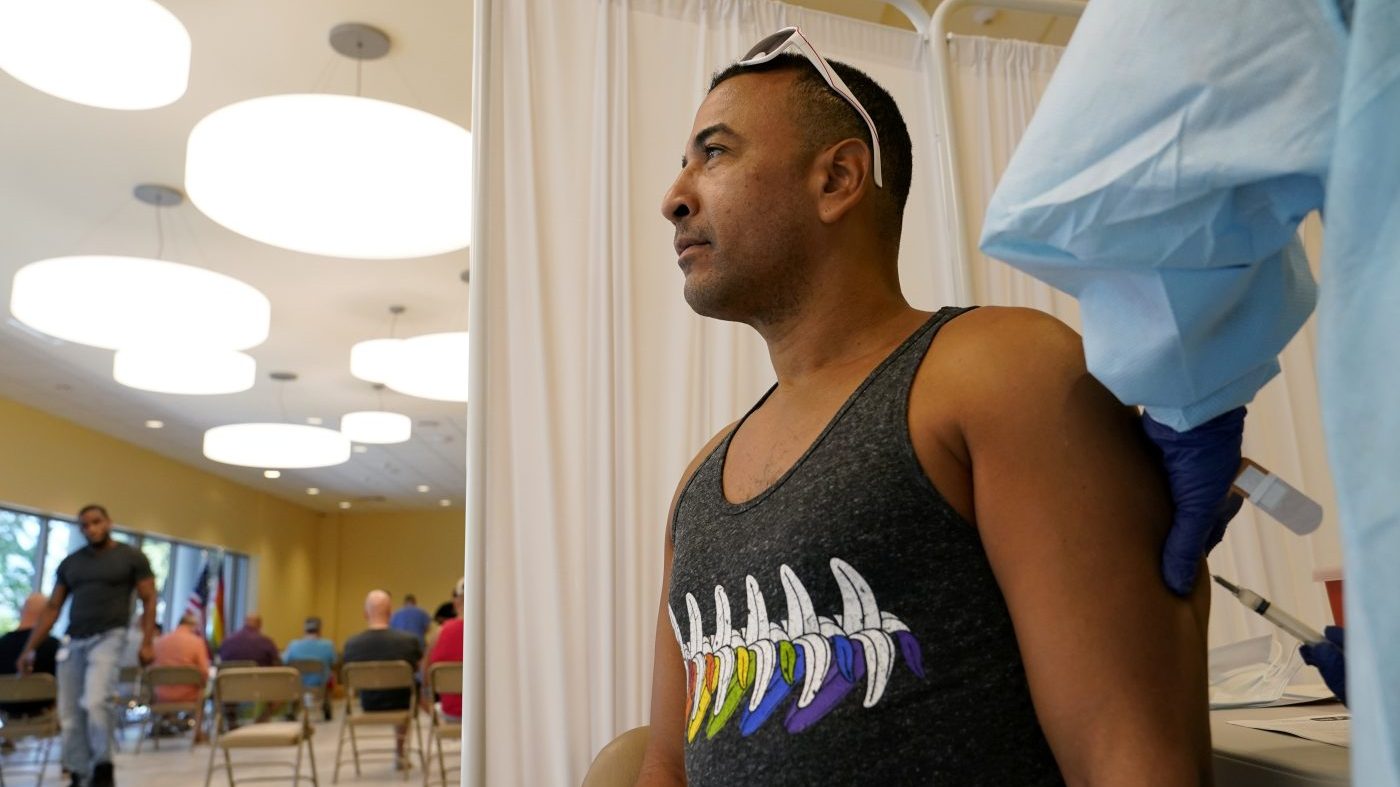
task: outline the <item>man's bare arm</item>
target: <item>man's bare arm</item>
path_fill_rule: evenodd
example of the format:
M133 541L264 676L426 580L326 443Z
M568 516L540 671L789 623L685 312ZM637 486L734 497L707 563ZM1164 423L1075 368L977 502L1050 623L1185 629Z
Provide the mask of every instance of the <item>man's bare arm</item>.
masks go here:
M148 577L136 582L136 592L143 604L141 623L142 635L142 642L138 652L138 659L142 667L151 664L154 660L154 649L155 627L157 608L157 596L154 577Z
M1167 592L1159 574L1159 554L1172 512L1165 480L1142 437L1135 415L1086 372L1080 337L1053 318L1026 310L987 308L950 323L949 345L967 348L958 414L971 463L976 524L1012 617L1038 717L1068 784L1186 785L1211 782L1204 637L1207 590L1199 583L1193 600L1182 600Z
M650 736L637 783L637 787L667 787L686 784L684 765L685 712L687 684L682 657L669 620L668 605L673 556L672 539L672 524L680 495L701 463L735 425L731 425L713 437L692 461L683 474L671 501L665 534L663 575L655 635L650 727Z

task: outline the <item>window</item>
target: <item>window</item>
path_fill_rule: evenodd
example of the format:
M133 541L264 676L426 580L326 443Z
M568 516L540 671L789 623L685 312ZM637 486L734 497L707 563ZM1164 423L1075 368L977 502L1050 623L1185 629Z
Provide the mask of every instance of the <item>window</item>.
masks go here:
M157 588L157 623L167 632L176 625L188 606L201 574L210 561L223 566L225 631L231 634L249 607L249 557L215 547L208 547L138 532L113 528L112 539L140 548L150 562ZM0 579L0 633L17 629L21 609L26 596L37 591L49 596L53 591L57 568L65 557L85 545L85 540L75 522L0 507L0 565L5 573ZM56 633L66 632L69 605L65 605L53 627ZM208 600L213 603L217 583L211 583ZM133 614L138 609L133 598Z
M18 627L20 612L25 600L34 590L38 567L37 563L41 521L38 517L30 514L0 509L0 570L4 570L0 582L0 631L12 631Z

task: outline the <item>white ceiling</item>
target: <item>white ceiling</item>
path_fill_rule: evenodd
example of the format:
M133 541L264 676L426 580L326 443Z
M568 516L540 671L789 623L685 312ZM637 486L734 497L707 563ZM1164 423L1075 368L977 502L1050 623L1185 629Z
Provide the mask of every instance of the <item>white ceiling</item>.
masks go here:
M55 341L17 325L8 312L11 280L16 269L36 259L80 253L156 254L156 210L133 200L130 190L143 181L182 187L186 135L195 122L214 109L248 97L289 92L355 92L355 64L333 53L326 40L331 27L352 20L383 28L393 42L389 56L363 66L363 95L418 107L470 128L472 4L461 0L161 0L184 23L193 40L189 92L171 106L137 113L95 109L52 99L0 72L0 304L0 395L309 507L332 511L344 499L360 510L436 506L443 497L460 507L465 483L465 405L417 399L385 391L383 407L408 414L417 422L411 442L369 448L338 468L285 472L279 480L264 479L259 470L219 465L201 457L202 431L225 422L321 419L334 428L343 412L377 407L376 393L348 373L348 350L355 341L388 335L391 303L408 307L398 322L397 336L467 329L467 287L458 276L470 265L467 251L405 261L356 261L310 256L272 248L236 235L209 221L190 203L164 211L165 258L222 271L260 288L272 301L271 337L249 353L258 361L259 380L253 389L239 394L205 397L164 395L128 389L111 380L111 352ZM271 370L297 372L297 382L277 384L266 377ZM148 418L166 422L160 431L144 428ZM304 493L312 485L323 491L315 498Z

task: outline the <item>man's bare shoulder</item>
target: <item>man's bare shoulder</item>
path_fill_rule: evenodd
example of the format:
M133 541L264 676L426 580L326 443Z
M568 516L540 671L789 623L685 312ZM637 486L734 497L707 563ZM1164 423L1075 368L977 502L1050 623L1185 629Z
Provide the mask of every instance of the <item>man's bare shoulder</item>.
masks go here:
M940 332L928 362L938 368L938 378L957 387L960 406L974 410L1000 410L1008 407L1049 405L1047 398L1058 398L1085 382L1087 374L1081 338L1073 329L1053 316L1037 310L1017 307L981 307L952 320Z

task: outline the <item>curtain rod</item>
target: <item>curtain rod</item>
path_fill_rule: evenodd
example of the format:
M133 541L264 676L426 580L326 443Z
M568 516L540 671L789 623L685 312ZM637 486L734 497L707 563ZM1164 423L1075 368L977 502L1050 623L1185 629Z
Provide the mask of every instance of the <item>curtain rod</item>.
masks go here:
M973 300L971 269L972 258L964 222L962 204L962 178L957 154L956 125L953 118L952 66L950 61L948 23L952 14L964 7L990 8L1041 13L1076 18L1081 16L1085 7L1083 0L943 0L931 17L932 41L938 43L932 61L936 70L940 102L939 133L943 141L942 151L948 183L949 199L955 235L953 246L954 297L957 305L971 305Z

